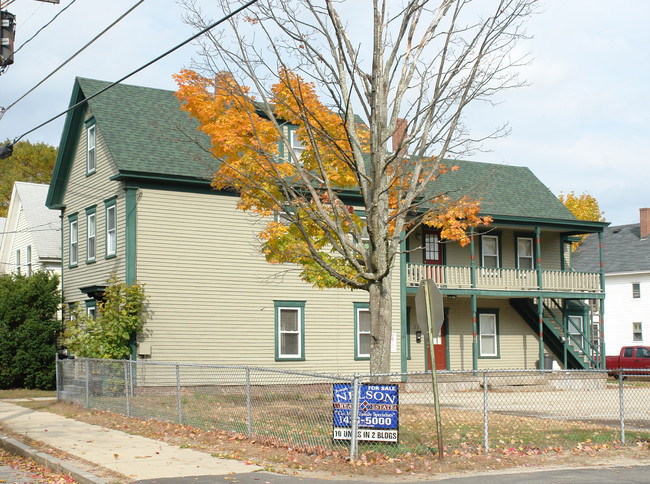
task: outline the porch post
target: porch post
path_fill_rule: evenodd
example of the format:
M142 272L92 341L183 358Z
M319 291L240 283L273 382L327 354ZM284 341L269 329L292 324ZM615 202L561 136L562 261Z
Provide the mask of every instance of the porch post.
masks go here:
M474 293L471 296L472 326L473 330L472 351L473 365L473 370L476 371L478 366L478 355L477 332L477 303L476 301L477 297Z
M538 307L539 329L539 368L544 369L544 355L543 332L543 298L540 292L538 300Z
M400 346L401 364L400 366L402 374L408 372L407 365L407 356L406 352L407 346L407 340L410 336L407 332L407 314L406 279L406 234L400 242L400 253L399 257L400 265ZM401 378L406 382L406 377L405 375Z
M471 264L470 268L471 272L471 287L476 289L476 265L475 261L474 236L474 229L472 226L470 229L470 246Z
M537 281L538 288L540 291L543 289L542 284L542 275L541 258L540 235L540 227L535 227L535 236L536 240L535 244L536 256Z
M604 298L599 300L600 304L600 322L599 320L600 328L600 365L602 369L606 369L605 360L605 355L604 322ZM599 231L599 247L600 269L600 277L601 293L605 294L605 273L604 268L603 243L604 231Z

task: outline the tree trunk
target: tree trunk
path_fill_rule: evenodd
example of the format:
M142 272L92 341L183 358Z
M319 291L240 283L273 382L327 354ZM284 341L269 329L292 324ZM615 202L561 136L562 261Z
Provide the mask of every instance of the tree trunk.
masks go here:
M385 374L390 372L390 368L391 346L390 342L392 330L392 303L391 286L392 276L390 275L372 284L369 289L369 306L371 322L370 370L371 374ZM382 377L376 380L376 383L388 381L388 377Z

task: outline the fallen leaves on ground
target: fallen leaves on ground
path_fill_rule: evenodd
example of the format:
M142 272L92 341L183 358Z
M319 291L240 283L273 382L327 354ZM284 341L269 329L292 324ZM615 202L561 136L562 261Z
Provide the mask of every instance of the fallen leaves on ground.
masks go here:
M70 476L54 473L48 469L35 463L33 460L12 454L4 450L0 449L0 465L7 466L23 473L33 480L38 480L43 483L52 484L74 484L75 482Z

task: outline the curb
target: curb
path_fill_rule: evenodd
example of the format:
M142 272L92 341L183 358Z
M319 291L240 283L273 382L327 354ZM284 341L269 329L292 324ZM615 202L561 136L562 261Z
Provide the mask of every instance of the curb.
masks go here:
M107 481L85 471L77 468L60 459L43 452L41 452L17 440L0 435L0 447L11 453L32 459L37 463L45 467L54 472L67 474L80 484L106 484Z

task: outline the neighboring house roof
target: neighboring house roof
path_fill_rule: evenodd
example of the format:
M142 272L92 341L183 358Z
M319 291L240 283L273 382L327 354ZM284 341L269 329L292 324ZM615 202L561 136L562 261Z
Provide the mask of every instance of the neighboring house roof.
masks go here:
M617 273L650 271L650 237L640 238L640 223L608 227L603 231L603 260L605 273ZM597 234L590 234L582 243L573 254L573 268L578 271L596 272L600 270L599 265L599 239Z
M119 84L87 102L121 177L177 181L191 181L208 184L219 163L210 156L207 148L211 145L208 137L197 130L198 123L185 112L179 109L180 104L173 91ZM430 196L444 192L450 192L482 199L481 212L502 219L553 221L562 226L582 226L584 231L600 230L606 223L579 221L527 167L460 161L449 161L449 167L458 166L458 170L448 172L431 185ZM80 107L68 114L60 145L59 153L47 202L50 208L61 208L66 183L83 120L84 107ZM70 105L79 102L108 86L108 82L77 77Z
M54 210L49 210L45 205L45 201L50 185L24 182L15 182L13 189L7 217L3 230L4 234L0 244L0 257L4 262L9 260L9 251L12 247L16 232L21 210L31 234L35 253L42 260L60 260L61 256L60 224L59 213Z

